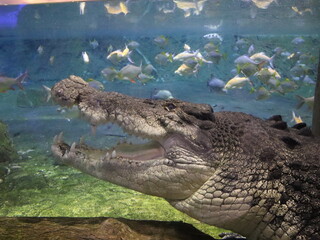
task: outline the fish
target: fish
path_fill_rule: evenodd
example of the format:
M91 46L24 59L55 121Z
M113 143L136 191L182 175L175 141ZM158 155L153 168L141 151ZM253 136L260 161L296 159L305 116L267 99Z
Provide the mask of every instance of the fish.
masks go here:
M184 11L184 17L189 17L191 14L192 11L194 15L199 15L202 10L203 10L203 6L204 4L207 0L188 1L179 0L173 0L177 7L178 8Z
M111 67L106 67L108 68L104 68L101 72L101 73L106 80L110 81L114 81L114 80L117 76L118 75L118 71L115 68Z
M117 77L118 79L123 80L127 80L133 83L136 83L135 79L137 79L139 74L142 72L142 66L137 66L130 64L128 64L125 66L118 72Z
M280 80L281 78L280 74L275 70L270 67L266 67L268 68L263 68L254 75L262 82L262 83L267 84L267 82L271 79L269 78L274 78Z
M256 92L256 100L264 100L270 97L271 96L271 92L264 87L262 85Z
M44 51L44 48L41 44L37 49L38 54L41 55L42 55Z
M51 90L51 88L45 85L42 85L42 86L46 93L47 97L46 98L46 102L49 102L52 97Z
M107 59L111 61L113 64L117 64L125 59L128 59L130 63L131 62L133 62L130 59L130 54L131 52L127 46L126 45L124 50L119 49L112 52L107 56Z
M238 75L236 75L236 76L229 80L224 87L223 90L224 91L226 92L229 88L230 89L240 88L241 89L248 81L252 86L252 84L249 78L247 77L241 77Z
M109 14L117 15L121 13L123 13L125 15L129 13L129 11L125 3L120 1L118 5L109 4L109 3L104 4L104 5L106 9Z
M299 10L298 7L294 6L292 6L291 9L296 13L302 16L307 12L309 12L312 16L313 12L312 9L308 8L302 9L304 10Z
M197 50L193 52L187 51L182 52L174 56L173 59L175 61L185 61L187 59L196 57L199 52L199 50Z
M160 53L155 56L155 60L157 64L161 65L165 65L169 62L173 62L173 58L172 54L165 52L161 52L163 53Z
M316 84L316 83L313 79L308 76L310 75L305 75L305 76L302 81L305 83L310 84Z
M249 63L250 64L256 65L259 64L250 57L246 55L242 55L235 59L234 63L238 65L244 65Z
M83 53L82 51L82 56L84 63L89 63L90 61L88 54L84 51Z
M205 34L203 37L203 38L212 40L215 39L219 40L221 43L223 40L223 38L220 34L216 33L208 33L210 34Z
M248 54L251 55L252 55L255 50L253 43L251 46L250 44L250 47L248 49Z
M85 10L86 2L81 2L79 3L80 15L84 15Z
M295 38L290 42L297 45L304 43L306 41L301 37L297 37Z
M219 20L221 21L217 24L215 26L214 24L204 25L204 29L205 28L211 31L217 31L223 24L223 20Z
M172 94L169 90L157 90L155 89L151 96L151 99L157 99L155 100L161 99L163 100L172 99L174 98Z
M146 64L148 65L144 66L142 72L148 75L156 74L157 72L156 68L153 68L155 67L151 64Z
M184 50L188 52L189 50L190 52L191 48L188 44L184 44Z
M207 52L206 56L210 61L214 63L219 64L219 63L221 59L224 55L223 55L220 53L214 50L213 50L209 52Z
M150 81L156 79L151 75L146 74L142 72L137 75L139 76L137 76L140 81L140 82L145 83L146 83Z
M159 36L153 39L153 42L158 46L161 48L164 48L168 43L168 38L162 35Z
M50 56L49 61L50 65L53 65L55 60L55 56Z
M314 102L314 96L308 97L303 97L299 95L296 95L296 97L299 101L297 105L296 106L297 109L299 109L305 104L307 105L309 110L313 110Z
M276 2L277 4L277 0L251 0L256 7L262 9L267 9L271 3Z
M225 87L225 83L224 81L213 76L213 74L211 74L211 78L207 83L208 88L209 86L210 92L216 91L214 92L218 92L223 91L221 90Z
M99 81L95 80L91 78L90 78L86 80L89 84L89 86L101 91L105 90L104 89L104 85Z
M297 90L299 86L293 81L287 78L286 77L285 81L280 82L280 83L276 89L279 93L283 94Z
M274 58L276 55L271 56L273 57L269 57L263 52L258 52L260 53L256 53L251 56L250 55L250 59L255 60L253 61L258 62L260 63L264 61L269 63L269 65L273 68L274 68L273 63Z
M302 78L303 77L306 75L311 75L313 74L313 70L305 64L298 63L293 67L289 70L289 71L291 75L291 76L296 77Z
M27 70L26 72L22 74L15 78L8 77L4 76L0 76L0 93L4 93L9 90L15 90L14 85L15 87L15 85L19 87L19 89L24 90L24 88L22 84L28 75L28 74Z
M207 43L204 47L204 49L207 53L213 51L218 51L218 47L212 42Z
M293 117L291 121L292 123L294 121L296 124L303 123L303 121L301 117L300 116L296 116L295 112L293 111L292 110L292 115Z
M179 67L174 73L179 75L181 76L185 76L195 74L199 71L197 70L199 70L197 62L195 65L193 65L185 63L183 63L183 64L179 66Z
M140 45L138 42L134 41L130 41L127 45L127 48L128 46L129 50L133 50L138 48Z
M96 49L99 45L98 41L95 39L91 40L93 41L89 41L90 46L94 49Z

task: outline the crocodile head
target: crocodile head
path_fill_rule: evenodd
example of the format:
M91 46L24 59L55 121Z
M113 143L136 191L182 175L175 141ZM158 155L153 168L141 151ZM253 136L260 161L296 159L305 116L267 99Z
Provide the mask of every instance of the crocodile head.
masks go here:
M285 219L288 212L294 217L298 215L297 210L291 211L290 207L298 208L294 203L295 192L289 193L286 184L293 184L289 177L293 175L289 162L293 159L306 160L306 170L312 164L314 172L319 170L319 165L316 158L319 154L313 150L319 148L319 141L308 140L308 137L298 136L295 132L281 130L269 127L273 124L246 114L226 112L214 113L210 105L190 103L174 99L166 100L155 100L135 98L114 92L102 92L92 88L79 77L71 76L55 84L51 91L53 99L62 106L70 106L77 105L82 116L93 126L109 123L117 123L125 132L150 140L144 144L121 144L109 149L95 149L82 142L69 144L64 142L61 135L55 137L52 147L53 154L63 162L101 179L148 194L164 198L174 207L203 222L232 230L246 236L250 239L293 239L305 227L301 223L295 224L289 219ZM310 211L317 212L318 200ZM308 158L303 154L309 150ZM318 184L315 179L313 187Z

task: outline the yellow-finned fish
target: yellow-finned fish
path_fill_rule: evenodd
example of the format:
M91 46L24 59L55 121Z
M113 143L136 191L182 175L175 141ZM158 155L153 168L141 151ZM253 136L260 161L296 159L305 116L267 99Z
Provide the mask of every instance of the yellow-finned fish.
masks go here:
M241 77L238 75L235 76L235 77L229 80L226 84L223 89L223 91L227 91L229 89L239 88L241 89L248 81L251 85L252 84L249 78L247 77Z
M15 78L12 78L4 76L0 76L0 93L4 93L9 90L15 90L14 85L18 86L19 88L23 90L24 89L22 84L25 79L28 75L28 73L26 72Z
M112 52L107 56L107 59L111 61L113 64L117 64L125 59L128 59L130 62L129 57L129 56L131 52L127 46L126 46L124 50L119 49Z
M296 116L295 112L293 111L292 110L292 115L293 117L291 121L292 123L294 121L296 124L303 123L303 121L301 117L300 116Z

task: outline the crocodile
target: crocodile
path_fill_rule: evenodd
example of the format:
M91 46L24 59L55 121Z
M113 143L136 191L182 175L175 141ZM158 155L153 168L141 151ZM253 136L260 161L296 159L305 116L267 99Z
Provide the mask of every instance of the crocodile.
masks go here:
M148 139L146 143L133 145L123 143L110 149L100 149L91 147L83 142L68 144L63 140L62 134L55 136L51 148L53 155L61 161L97 178L147 194L164 198L175 208L204 223L231 230L244 236L249 240L259 240L320 239L320 139L311 135L309 128L300 124L289 128L279 114L269 119L263 119L240 112L214 112L211 105L181 101L177 99L159 100L137 98L116 92L105 92L94 89L79 77L71 76L56 83L51 90L52 97L56 103L66 107L78 106L81 116L93 126L114 122L129 134Z

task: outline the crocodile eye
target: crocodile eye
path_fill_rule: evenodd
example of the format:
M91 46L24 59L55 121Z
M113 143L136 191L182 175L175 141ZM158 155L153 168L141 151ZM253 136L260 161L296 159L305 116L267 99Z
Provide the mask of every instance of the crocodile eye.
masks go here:
M174 110L176 107L173 103L169 103L165 105L164 108L165 110L170 111Z

